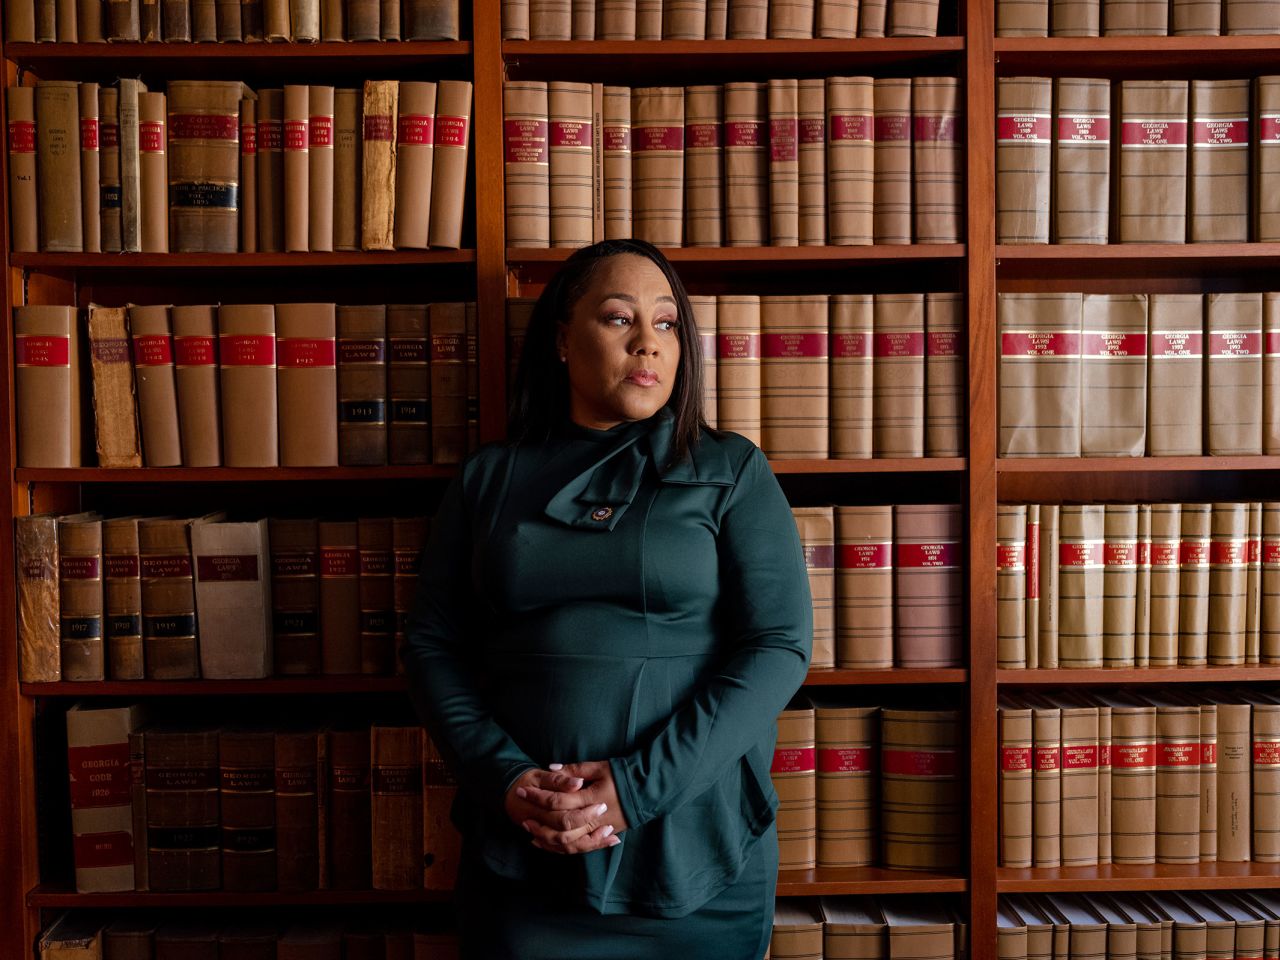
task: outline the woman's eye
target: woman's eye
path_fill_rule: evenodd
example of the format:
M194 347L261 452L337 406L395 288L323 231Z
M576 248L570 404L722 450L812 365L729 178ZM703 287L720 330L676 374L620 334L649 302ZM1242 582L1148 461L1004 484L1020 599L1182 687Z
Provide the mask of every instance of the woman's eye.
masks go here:
M679 321L668 319L666 320L657 321L657 326L668 331L673 331L679 328Z
M606 317L606 322L614 325L617 321L621 321L625 323L630 322L630 318L627 314L617 313L616 314L612 314Z

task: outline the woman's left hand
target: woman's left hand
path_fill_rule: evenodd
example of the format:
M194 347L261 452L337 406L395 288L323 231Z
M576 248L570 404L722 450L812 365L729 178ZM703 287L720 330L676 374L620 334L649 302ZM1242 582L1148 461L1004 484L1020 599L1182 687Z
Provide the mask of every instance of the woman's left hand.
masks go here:
M610 764L606 761L588 761L563 765L551 764L550 769L584 780L582 787L574 790L549 790L530 786L517 788L516 794L541 810L538 816L525 821L524 827L533 837L533 844L543 850L567 854L587 852L579 846L581 830L566 830L565 812L603 803L607 810L597 818L597 826L606 825L612 827L615 834L626 830L629 826L622 812Z

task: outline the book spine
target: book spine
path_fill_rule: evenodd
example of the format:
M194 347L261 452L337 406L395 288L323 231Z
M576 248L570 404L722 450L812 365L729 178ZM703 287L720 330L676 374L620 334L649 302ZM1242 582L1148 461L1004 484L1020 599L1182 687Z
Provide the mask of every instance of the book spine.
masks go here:
M59 561L60 645L61 679L66 680L105 680L103 617L102 556L101 521L97 520L59 521Z
M1111 186L1111 82L1104 79L1060 78L1054 80L1053 159L1053 201L1051 234L1054 243L1107 243Z
M140 138L139 95L145 88L136 79L122 78L119 83L118 106L121 179L121 221L122 251L135 252L141 250L141 219Z
M871 76L827 78L825 88L826 134L826 186L829 241L833 245L868 245L873 240L875 194L875 133L874 120L875 84Z
M120 153L118 113L118 90L111 87L100 87L99 93L100 175L96 186L100 223L100 243L103 252L120 252L122 248ZM11 186L17 185L11 167ZM11 188L11 204L14 192Z
M828 298L824 294L793 297L762 296L761 400L763 449L772 459L825 459L828 455L829 422L828 417Z
M25 0L7 5L5 13L5 38L11 42L36 42L36 30L35 26L36 16L35 3L31 0Z
M1064 505L1060 514L1061 525L1058 551L1061 618L1059 633L1059 664L1067 668L1101 668L1104 664L1103 632L1104 628L1105 552L1105 508L1101 505Z
M925 367L925 323L923 294L876 294L874 301L873 372L873 447L875 457L915 458L924 456Z
M593 232L593 167L592 84L551 81L548 85L548 132L549 156L548 170L550 214L550 245L556 247L576 247L590 245Z
M1112 803L1113 783L1112 734L1112 707L1105 705L1098 705L1098 861L1099 865L1112 863L1113 829L1113 808Z
M774 39L808 40L814 38L815 0L787 0L783 2L772 0L768 4L767 38Z
M1190 147L1188 191L1189 242L1246 242L1249 238L1250 139L1251 131L1250 104L1251 80L1192 80L1190 91Z
M950 77L920 77L912 81L912 122L913 234L915 243L953 244L961 242L963 189L961 185L960 90L958 79ZM896 10L908 5L896 2L891 9ZM892 34L934 36L933 32L921 34ZM936 19L936 3L932 11Z
M313 85L308 88L308 242L310 251L332 251L334 247L334 208L335 204L334 153L335 89L331 86Z
M461 246L462 240L472 108L472 85L470 81L442 80L437 83L437 104L434 128L434 154L431 191L429 239L429 247L455 249Z
M60 660L60 607L58 585L59 568L57 522L52 516L26 515L15 517L14 529L19 677L22 682L54 682L61 679Z
M241 20L242 40L247 41L256 41L260 42L265 40L265 34L263 0L241 0Z
M724 295L717 299L718 351L717 355L718 423L720 429L738 432L759 445L761 441L761 300L760 296Z
M704 413L708 424L716 424L718 417L717 371L716 363L717 325L717 303L714 295L691 295L689 299L697 326L702 356L703 384L703 403Z
M837 601L837 666L843 669L886 669L893 666L893 612L893 514L890 506L837 506L835 510Z
M1280 785L1280 705L1254 702L1252 706L1252 861L1267 863L1280 862L1280 811L1271 799Z
M1255 138L1253 195L1252 211L1254 223L1254 240L1268 242L1280 240L1280 175L1280 77L1269 76L1257 78L1254 94Z
M1262 504L1260 662L1265 664L1280 663L1280 503L1267 502Z
M999 414L998 453L1004 457L1080 456L1080 382L1082 302L1080 293L1003 293L997 299L999 334Z
M36 152L39 173L37 179L40 246L41 252L79 252L84 249L81 192L81 169L79 145L79 84L74 81L39 81L35 88Z
M192 42L191 17L192 0L159 0L160 14L160 21L162 28L162 37L164 42Z
M1211 547L1211 504L1185 504L1181 507L1181 539L1179 552L1180 584L1179 617L1179 666L1204 666L1207 661L1208 608Z
M596 23L595 38L599 40L636 40L636 0L596 0Z
M1208 662L1215 666L1242 666L1245 662L1245 640L1249 567L1249 503L1213 503L1211 513L1211 535L1208 586L1207 650Z
M963 595L960 547L963 527L961 509L958 505L895 505L895 555L894 559L897 642L895 653L896 665L902 667L933 668L958 666L962 659L962 619Z
M1177 504L1151 504L1149 667L1178 666L1181 611L1181 506Z
M996 586L997 620L997 667L1003 669L1026 669L1026 564L1027 508L1022 505L1001 504L997 507Z
M193 679L200 677L194 587L188 530L189 521L157 519L139 521L139 542L143 645L146 680Z
M1203 373L1204 339L1203 301L1201 294L1149 294L1149 300L1147 453L1151 456L1200 456L1203 451Z
M279 732L275 732L274 769L276 840L276 889L286 892L317 890L320 886L319 807L320 784L323 774L318 765L319 749L318 742L324 735L315 731Z
M317 529L315 520L271 519L269 529L272 574L271 595L272 600L274 673L280 675L315 675L321 672L319 633Z
M1100 0L1051 0L1051 13L1052 35L1056 37L1098 37L1100 33L1101 4Z
M960 862L961 812L958 805L955 725L957 718L955 711L918 711L883 709L880 746L881 795L880 812L881 836L881 863L891 869L952 869Z
M1248 862L1251 858L1252 806L1251 774L1253 757L1251 746L1251 709L1247 703L1218 703L1217 708L1218 730L1218 757L1216 781L1217 797L1218 862Z
M361 518L358 522L357 536L359 555L358 589L359 599L361 672L367 675L386 675L394 672L395 658L394 638L395 628L392 521L385 518Z
M873 366L872 346L874 327L874 300L871 294L832 295L830 302L830 453L833 458L848 459L868 459L873 455Z
M886 27L888 0L861 0L858 12L858 38L864 38L884 37L886 33Z
M1136 569L1134 597L1135 612L1134 631L1134 667L1147 667L1150 663L1151 587L1151 504L1138 504L1137 509L1137 540Z
M770 771L773 783L778 795L777 825L780 869L815 869L817 860L816 781L815 710L811 708L784 710L777 719L778 734Z
M1034 742L1032 787L1033 805L1033 860L1035 868L1062 866L1062 771L1061 710L1057 708L1032 709Z
M239 190L240 146L239 107L243 91L242 83L201 81L172 81L168 94L170 239L174 252L236 252L238 245L240 197Z
M256 252L258 241L257 215L258 211L257 186L257 141L256 100L244 98L240 102L240 145L239 240L241 252Z
M798 145L799 223L799 245L825 245L827 241L827 185L826 157L827 147L825 99L826 95L826 80L822 78L801 78L798 82L797 129Z
M277 306L276 323L278 363L277 372L277 392L280 462L282 466L336 466L338 462L337 395L337 374L335 328L335 306L331 304L281 304Z
M1262 298L1260 293L1211 293L1205 295L1206 355L1205 392L1205 420L1206 452L1211 455L1256 455L1262 453Z
M876 849L875 813L877 772L874 765L878 735L878 707L822 708L815 709L816 785L818 841L817 862L819 867L867 866L875 863Z
M79 146L80 162L83 248L85 252L101 252L100 177L101 169L99 99L99 84L92 82L81 82L78 89L79 111Z
M394 673L404 674L404 664L400 654L406 642L408 617L414 605L418 571L428 531L428 519L420 517L394 519L392 526L393 579L393 603L395 616L394 639L395 646Z
M507 81L503 89L504 120L506 243L514 247L548 247L550 243L549 186L549 120L548 85L546 81Z
M284 215L284 252L305 252L309 250L309 173L310 169L309 144L310 89L307 85L286 84L283 89L282 131Z
M256 112L257 122L257 195L258 250L262 252L279 252L284 250L284 223L283 88L259 89Z
M169 252L168 157L167 153L166 94L141 92L138 94L139 170L141 232L140 239L142 252Z
M330 826L329 839L329 887L337 890L366 889L371 887L370 810L370 732L366 729L332 730L327 733L330 765L328 773Z
M179 429L173 349L168 306L130 306L129 317L144 461L147 467L176 466L183 464Z
M16 404L17 465L23 467L78 467L81 463L81 408L80 350L77 309L67 306L26 305L13 308L14 391Z
M1118 101L1121 124L1118 154L1118 182L1117 235L1120 242L1182 243L1186 239L1188 88L1187 81L1146 81L1120 80Z
M1049 242L1052 102L1052 81L1047 77L1000 78L997 82L996 178L996 230L998 243L1045 243Z
M722 175L723 153L722 88L718 85L696 85L685 88L684 122L685 164L684 188L685 230L685 245L719 247L723 242L723 180Z
M1030 503L1027 507L1027 520L1025 534L1026 555L1025 566L1026 575L1024 608L1025 612L1025 657L1027 669L1039 669L1040 579L1041 558L1040 549L1041 523L1040 518L1040 505Z
M744 81L725 83L724 88L724 144L725 234L726 246L758 246L770 243L768 215L769 197L768 89L765 83Z
M1245 654L1245 662L1252 665L1260 663L1262 612L1261 599L1262 561L1262 503L1255 501L1249 503L1249 517L1248 570L1246 581Z
M346 40L351 41L380 41L380 0L346 0ZM506 26L510 8L516 5L515 0L503 0L504 39L527 39L527 26L524 37L509 36ZM523 4L527 21L527 4Z
M768 28L768 0L741 0L741 2L728 2L727 27L727 39L766 39Z
M452 821L451 810L458 792L457 782L430 737L424 730L423 739L423 818L424 857L423 886L429 890L454 890L461 857L461 836Z
M817 0L815 14L814 37L825 39L852 39L857 36L858 14L858 0Z
M334 113L334 204L333 217L334 249L341 251L359 251L361 238L362 134L361 116L362 94L359 90L339 88L335 90Z
M318 528L319 594L321 657L321 672L325 674L361 674L359 587L359 557L357 524L353 521L320 521Z
M134 888L134 864L129 755L129 737L137 722L139 711L136 706L92 709L74 708L67 713L67 766L70 784L70 807L76 892L81 893L108 892L132 892Z
M1061 612L1059 584L1060 564L1060 530L1061 508L1054 504L1042 504L1040 510L1039 560L1040 568L1038 583L1040 602L1038 660L1040 669L1052 669L1059 667L1059 637Z
M135 401L133 369L131 365L125 308L91 305L89 309L88 329L94 400L96 445L98 465L102 467L141 467L141 452Z
M1118 864L1151 864L1156 862L1156 767L1157 753L1156 730L1156 707L1112 707L1112 862Z
M1267 35L1280 33L1280 10L1271 2L1251 3L1246 0L1222 0L1222 34L1227 35Z
M231 467L265 467L278 465L277 365L274 308L269 305L222 305L218 311L221 415L224 465Z
M1147 300L1145 294L1083 294L1082 310L1081 365L1081 397L1097 398L1081 405L1081 456L1141 456L1146 448L1147 370Z
M794 79L768 80L767 94L769 157L768 171L769 225L770 246L795 246L799 244L799 192L798 81Z
M9 192L11 249L17 252L35 252L39 250L40 222L38 207L35 101L35 88L10 86L6 90L6 99L8 123Z
M925 415L925 455L932 457L960 457L965 449L965 399L966 379L963 359L964 301L960 294L930 292L925 295L926 332Z
M219 42L239 42L243 40L241 5L240 0L217 0L215 11L215 40Z
M320 38L320 0L289 0L290 31L292 40L296 42L317 42Z
M1098 716L1096 707L1063 709L1061 720L1061 857L1063 866L1092 866L1098 863L1098 780Z
M368 81L364 84L362 152L363 173L361 194L362 200L361 244L363 250L394 250L394 226L396 171L396 143L399 81ZM508 232L508 243L514 243L512 236ZM385 35L387 23L384 15L383 26Z
M404 39L412 41L433 40L459 40L459 3L455 0L412 0L405 7L403 14ZM584 36L578 39L593 39L593 36Z
M386 314L384 306L340 307L337 312L338 392L338 436L339 462L345 465L377 465L386 463L387 418L386 413Z
M401 5L393 0L381 0L380 9L380 38L385 41L401 39Z
M221 884L218 794L218 733L215 728L192 731L158 731L153 729L146 732L145 775L149 889L158 892L189 892L218 889Z
M603 90L603 127L602 135L603 197L606 239L630 237L632 228L632 145L631 122L631 91L629 87L605 86Z
M1169 3L1165 0L1102 0L1102 15L1103 33L1107 36L1163 36L1168 34L1169 22Z
M171 313L174 375L177 398L177 410L183 462L187 467L221 466L221 436L218 405L218 344L215 306L173 306Z
M435 82L404 82L400 83L396 140L396 173L394 231L394 240L396 248L421 249L427 248L430 224L431 186L434 155L434 129L437 91Z
M218 799L221 830L222 889L229 891L258 892L274 890L276 886L277 828L275 812L274 737L273 733L221 730L218 739L219 792Z
M1217 792L1216 777L1217 755L1217 707L1213 704L1200 704L1199 709L1199 783L1200 791L1198 808L1199 824L1199 862L1217 862Z
M1157 736L1156 755L1156 858L1158 863L1198 863L1200 859L1199 707L1159 706L1156 711Z
M1222 0L1170 0L1170 36L1216 36L1221 33L1222 19Z
M1000 862L1002 866L1012 868L1029 868L1033 866L1033 734L1031 709L1004 705L999 711L1000 749Z
M465 348L465 305L461 303L437 303L430 306L430 393L432 462L439 464L461 462L466 449L466 386L467 372Z
M1273 455L1280 451L1280 292L1266 292L1262 296L1263 332L1262 346L1263 352L1263 383L1262 396L1263 454Z
M684 191L684 90L678 87L633 88L632 95L632 178L633 236L661 246L679 246L682 241L682 198ZM729 183L726 165L725 184ZM729 131L725 125L726 144Z
M136 518L118 518L104 521L102 529L103 551L103 578L106 653L108 676L114 680L142 680L145 676L142 630L142 610L138 526Z
M908 78L887 78L877 77L874 82L874 193L873 237L876 244L908 244L912 242L912 123L911 117L912 80Z
M422 854L422 728L374 726L371 732L371 822L373 890L418 889L423 881Z
M389 305L387 309L388 350L387 373L389 411L388 422L388 461L393 464L423 464L431 462L431 403L429 358L428 305Z

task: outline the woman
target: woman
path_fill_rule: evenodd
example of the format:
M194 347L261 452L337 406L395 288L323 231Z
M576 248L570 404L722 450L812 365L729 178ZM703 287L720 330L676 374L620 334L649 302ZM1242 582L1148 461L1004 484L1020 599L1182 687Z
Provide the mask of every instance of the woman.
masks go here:
M702 357L685 288L659 250L641 240L615 240L581 249L568 258L535 305L520 362L506 443L486 444L467 459L446 492L434 522L402 655L420 717L460 783L451 817L464 836L456 898L463 958L665 960L673 949L731 960L759 960L770 938L777 868L776 795L769 776L778 715L804 680L811 652L811 604L801 546L789 507L760 449L738 434L708 430L702 414Z

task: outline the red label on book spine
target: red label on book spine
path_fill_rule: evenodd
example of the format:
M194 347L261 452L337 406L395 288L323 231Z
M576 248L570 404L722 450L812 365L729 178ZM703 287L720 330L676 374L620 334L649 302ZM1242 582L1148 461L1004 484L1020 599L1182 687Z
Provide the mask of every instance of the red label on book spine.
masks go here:
M631 129L627 126L605 126L603 132L603 145L605 151L631 151Z
M1211 544L1209 540L1184 540L1180 542L1179 557L1179 563L1183 566L1208 566L1210 560Z
M331 338L321 338L315 339L290 337L277 339L278 355L278 365L282 368L315 368L334 367L336 362L335 340Z
M1098 752L1096 744L1080 744L1078 745L1062 746L1062 769L1081 769L1096 768L1098 764Z
M998 571L1013 570L1023 571L1026 567L1026 543L1018 543L1014 544L997 544L996 563Z
M73 853L76 870L132 866L134 862L134 850L131 834L123 831L111 831L109 832L84 834L73 837Z
M1222 146L1247 146L1249 142L1249 122L1247 118L1237 118L1233 119L1209 120L1194 119L1192 136L1194 145L1211 147Z
M932 357L951 357L959 355L959 334L955 331L929 331L926 336L927 356Z
M139 148L141 152L148 153L161 154L165 152L165 123L161 121L140 121L139 126Z
M1026 331L1001 333L1001 357L1007 359L1050 357L1077 357L1080 353L1080 334L1071 332Z
M837 333L832 335L832 357L847 359L860 359L869 357L869 335L865 333Z
M171 337L167 334L142 334L133 336L134 360L136 366L161 366L173 363Z
M26 154L35 152L35 137L36 127L34 121L18 120L11 120L8 125L8 141L10 153Z
M1108 567L1132 567L1137 565L1138 547L1136 541L1109 541L1104 544L1104 565Z
M72 810L129 805L130 801L129 747L127 742L87 746L68 746L68 768L70 776L70 801Z
M908 113L903 115L895 115L875 116L873 122L874 138L877 143L885 143L894 142L909 143L911 134L911 117Z
M1216 764L1217 760L1217 744L1214 742L1208 742L1200 744L1200 749L1201 755L1200 759L1202 765L1207 765Z
M951 114L943 116L914 116L913 121L913 139L917 142L952 143L957 140L957 118Z
M437 115L434 119L434 146L439 147L456 147L465 148L467 143L468 118L455 116Z
M311 149L333 147L333 117L328 115L317 115L309 118L308 133L308 144Z
M1200 745L1198 740L1191 742L1173 742L1161 741L1157 746L1158 766L1198 766L1200 762Z
M19 367L69 367L70 359L69 336L18 334L15 338L15 364Z
M892 569L892 542L847 543L843 542L838 545L838 566L842 569Z
M386 347L386 341L381 339L371 340L362 340L345 339L338 341L337 345L339 361L344 364L353 363L381 363L385 361Z
M1144 147L1175 147L1187 145L1187 121L1183 119L1176 120L1156 119L1127 119L1122 121L1122 146L1139 148Z
M275 352L276 337L271 334L223 334L220 339L220 357L222 366L273 366L276 362Z
M1082 336L1081 354L1085 359L1102 358L1123 358L1138 357L1145 358L1147 353L1147 335L1142 333L1104 332L1085 332Z
M775 748L770 773L795 773L814 772L816 768L815 747L805 747L801 748Z
M388 342L389 350L389 360L393 363L412 363L423 364L428 362L428 352L426 340L419 338L390 338Z
M259 568L257 555L214 555L196 557L196 574L198 580L209 582L242 582L259 580Z
M824 117L800 117L799 122L799 139L802 144L811 143L824 143L826 139L826 123Z
M683 125L663 126L651 125L653 126L638 126L633 128L632 148L634 152L657 151L679 151L684 149L683 135L684 131Z
M830 138L831 142L854 141L872 141L874 130L873 117L867 114L833 114L830 118Z
M465 342L462 334L433 334L430 339L431 362L461 362L465 360Z
M1057 770L1060 766L1060 748L1056 746L1043 747L1038 746L1034 748L1035 770L1042 771Z
M881 772L892 775L954 777L956 770L956 752L952 750L886 750L882 751Z
M308 551L296 552L273 552L271 559L273 577L300 577L315 576L317 571L316 553Z
M241 123L241 154L247 156L256 155L257 149L257 125L253 122L247 122Z
M1280 765L1280 742L1255 740L1253 744L1253 765L1258 766L1273 766Z
M685 137L686 149L705 148L714 148L722 146L721 123L692 123L685 126Z
M1150 743L1140 744L1113 744L1111 748L1111 756L1112 764L1117 768L1131 768L1154 767L1156 758L1155 745Z
M945 542L914 544L899 543L896 547L896 565L900 568L948 568L957 566L959 558L959 543L953 541Z
M1213 540L1210 546L1210 565L1218 565L1242 566L1247 562L1248 546L1248 540L1246 538L1237 540Z
M817 748L817 771L827 773L870 773L872 752L870 748L859 747L857 748Z
M108 579L130 579L139 577L139 558L135 555L106 555L104 559L105 575Z
M798 156L798 123L796 118L792 117L784 118L771 118L769 127L771 158L772 162L791 162L796 160Z
M395 142L396 127L393 116L382 114L376 115L365 115L363 119L362 138L365 142Z
M902 332L878 332L873 335L874 357L924 357L924 332Z
M764 358L827 358L828 335L826 333L799 332L795 333L767 333L762 335L762 354Z
M307 120L285 119L283 123L284 147L285 152L304 152L308 150L309 138L309 125Z
M95 580L100 578L100 567L99 558L95 556L68 556L64 555L59 558L60 578L66 580Z
M760 336L756 334L728 334L720 333L719 339L718 359L759 359L761 355L760 348Z
M187 140L220 140L233 142L237 140L239 129L238 116L232 115L180 114L170 114L168 118L172 138Z
M1059 115L1057 123L1058 140L1079 143L1110 144L1110 118L1103 116L1071 116Z
M1029 575L1026 582L1025 595L1027 600L1039 598L1039 578L1038 574L1040 561L1039 540L1039 523L1029 523L1027 527L1027 563L1026 568Z
M140 569L141 577L145 579L176 578L185 578L191 576L191 568L190 557L186 555L148 555L140 557Z
M824 544L802 543L802 548L806 568L812 570L828 570L834 568L835 549L831 543Z
M178 367L203 366L215 365L217 361L216 338L212 336L199 335L173 336L173 346L175 362Z
M434 115L425 115L403 114L398 117L398 145L430 146L434 144Z
M1259 118L1259 140L1264 143L1276 142L1280 142L1280 116L1268 116L1264 115Z
M1261 331L1232 331L1212 332L1209 336L1209 357L1251 357L1261 355Z
M1049 143L1051 134L1051 119L1048 115L1026 114L998 115L997 122L997 142L1010 143L1038 142Z
M1149 353L1152 358L1179 357L1200 359L1203 349L1203 336L1200 332L1169 331L1165 332L1153 332L1150 336Z
M322 546L319 551L320 561L320 577L355 577L358 572L358 551L356 547L330 547Z
M367 549L359 551L359 572L361 576L392 576L391 554L385 550L376 550Z
M1180 543L1176 541L1152 541L1150 547L1150 563L1153 568L1178 566L1180 562Z
M99 125L100 145L102 150L118 148L119 144L118 129L118 124L100 121Z
M522 119L506 119L504 125L505 163L548 163L548 123L544 120Z
M1028 746L1017 746L1011 747L1007 746L1001 748L1001 769L1006 772L1017 772L1031 769L1032 755L1032 748Z
M97 118L83 117L80 121L80 144L81 150L99 150L99 122Z

